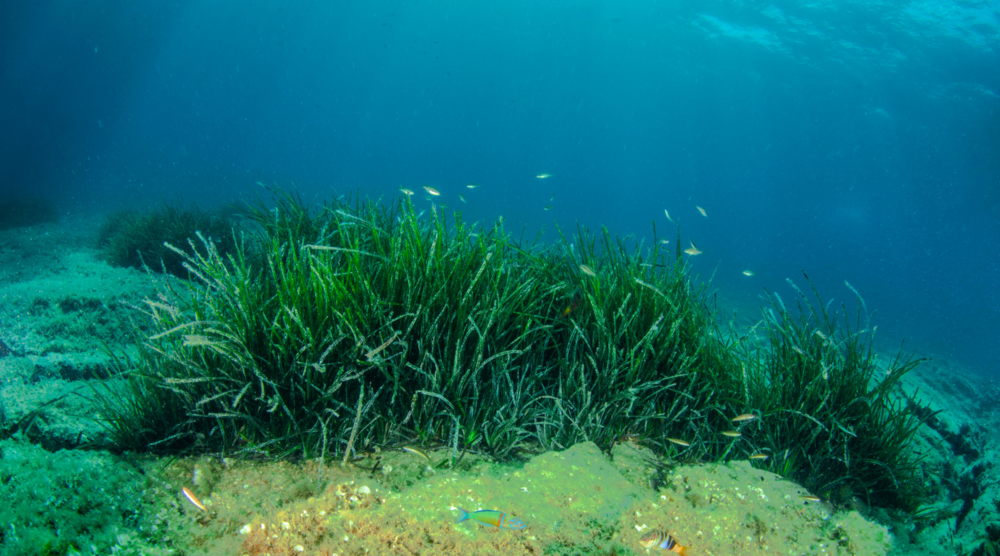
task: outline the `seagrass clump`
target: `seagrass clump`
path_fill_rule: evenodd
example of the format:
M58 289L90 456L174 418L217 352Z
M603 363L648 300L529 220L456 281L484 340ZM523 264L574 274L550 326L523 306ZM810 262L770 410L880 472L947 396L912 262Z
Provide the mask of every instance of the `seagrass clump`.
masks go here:
M297 195L277 190L269 204L259 200L246 208L249 234L226 256L203 233L184 244L170 246L192 279L178 288L165 281L159 296L145 304L157 332L143 341L136 357L120 360L119 391L101 396L109 428L121 446L168 450L205 449L234 453L349 457L361 448L406 443L447 447L454 458L469 450L507 458L515 449L564 447L586 439L608 448L626 432L657 438L707 426L715 390L733 381L735 364L718 335L704 289L692 287L679 253L627 245L604 232L596 238L581 228L575 241L548 247L514 241L499 223L489 227L467 226L458 215L421 217L407 200L388 206L370 202L332 201L320 207L307 206Z
M188 240L201 236L217 251L224 254L230 252L235 246L232 222L226 212L218 211L206 211L194 205L187 207L165 204L146 210L122 210L107 215L98 232L98 245L103 259L112 265L142 269L147 268L155 272L164 272L181 277L186 277L184 254L168 249L167 244L189 247ZM192 244L202 249L201 241Z
M408 198L388 205L369 201L334 200L319 206L307 205L298 195L279 190L246 206L242 239L225 255L205 234L167 248L181 257L187 281L163 281L159 295L145 303L155 329L132 358L118 358L119 379L97 394L109 429L121 448L353 460L363 451L405 445L443 450L453 465L468 451L507 460L525 451L564 448L584 440L606 449L627 437L649 444L669 461L720 461L766 453L765 466L800 480L825 496L864 496L869 503L908 506L918 495L917 461L907 449L918 422L889 395L894 382L917 362L893 360L889 377L880 377L866 321L839 323L826 307L800 303L798 312L787 310L775 294L762 322L749 335L721 329L710 292L692 278L679 247L667 251L654 234L652 246L582 229L552 246L513 239L499 222L488 227L465 224L459 214L418 214ZM732 422L741 413L754 419Z
M50 199L38 196L26 195L13 195L0 198L0 231L15 228L27 227L55 221L58 217L55 203Z
M746 353L747 375L744 396L759 418L747 424L743 431L743 451L769 454L764 466L798 481L823 498L846 506L856 498L869 505L897 507L913 512L921 503L923 492L920 458L911 448L913 437L923 420L893 391L901 378L920 362L899 352L890 360L880 361L874 349L875 327L871 326L863 298L848 284L858 303L853 314L845 307L833 312L813 286L813 302L789 280L799 299L794 308L788 308L778 294L768 294L769 307L763 309L763 339Z

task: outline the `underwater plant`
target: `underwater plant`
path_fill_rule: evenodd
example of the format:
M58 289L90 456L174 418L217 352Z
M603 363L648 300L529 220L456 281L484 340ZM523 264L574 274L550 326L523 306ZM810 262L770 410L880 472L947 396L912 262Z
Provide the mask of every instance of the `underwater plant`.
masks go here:
M335 200L314 208L292 193L274 191L271 208L259 199L245 208L246 233L228 254L203 234L167 247L181 259L190 281L162 281L159 295L145 302L155 332L140 341L137 355L116 357L116 378L96 393L109 432L121 448L352 461L371 449L406 445L445 450L453 466L469 451L500 459L592 441L605 450L624 437L636 437L674 461L721 461L768 449L768 464L824 493L842 487L866 493L868 503L909 505L917 492L916 463L906 449L917 422L888 396L893 383L916 362L897 362L889 379L872 381L876 366L867 331L848 327L840 337L827 309L795 316L778 303L765 320L765 342L722 332L707 286L695 286L679 247L670 252L654 239L653 247L578 228L575 238L550 246L517 240L505 232L501 221L488 228L466 225L459 214L421 216L407 198L388 206L370 201Z
M816 302L812 301L789 280L799 297L796 309L790 310L776 293L767 294L771 306L763 309L764 340L746 351L747 375L744 396L760 417L743 430L749 451L764 449L771 455L764 465L780 474L790 476L824 498L845 505L856 496L868 505L896 507L912 512L920 505L924 489L920 466L921 458L910 449L912 438L924 419L892 390L904 376L921 362L900 352L883 366L873 348L875 329L870 323L863 298L848 284L858 303L853 320L847 308L832 312L809 281Z
M57 217L55 205L50 199L36 196L18 195L0 199L0 230L24 227L55 221Z
M421 219L407 200L388 208L371 202L332 202L315 210L290 193L276 192L276 210L259 203L248 206L246 215L256 232L225 256L202 234L182 248L171 245L194 279L179 292L166 282L159 297L146 302L157 332L144 341L135 360L119 359L130 395L101 395L110 431L123 447L183 448L196 445L231 452L265 452L274 456L352 456L358 446L383 446L406 441L451 448L453 460L469 449L502 458L525 446L563 447L591 439L607 449L626 431L654 436L680 427L679 415L695 421L734 365L715 333L714 317L706 310L703 291L691 288L681 258L654 249L644 258L640 248L631 251L604 232L600 249L584 230L579 230L580 257L564 246L550 249L515 242L499 224L487 229L469 227L457 215L450 224L443 215ZM595 277L579 270L584 261L597 265Z
M233 225L226 213L205 211L194 205L185 208L164 203L159 207L146 211L124 210L109 214L99 228L98 243L103 258L112 265L137 268L148 268L156 272L166 272L179 277L186 276L183 256L166 247L165 243L184 245L199 232L221 253L229 253L234 247Z
M71 554L98 553L166 555L172 552L153 546L155 541L147 528L144 532L140 526L145 524L144 503L149 500L143 475L134 465L115 456L95 451L65 450L50 452L25 440L3 439L0 443L0 494L5 503L0 506L0 520L4 525L0 540L0 554L12 556L60 555Z

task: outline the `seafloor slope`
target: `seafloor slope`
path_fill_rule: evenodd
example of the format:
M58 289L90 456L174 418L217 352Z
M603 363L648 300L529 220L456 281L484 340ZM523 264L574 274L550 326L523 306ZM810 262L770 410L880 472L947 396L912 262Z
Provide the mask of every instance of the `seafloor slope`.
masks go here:
M939 412L920 430L918 446L926 455L930 496L919 520L871 508L835 508L803 499L804 489L743 462L662 469L640 447L619 443L610 459L586 443L564 452L537 455L520 467L495 466L469 454L454 473L400 452L383 453L383 466L393 471L371 475L357 468L269 462L224 462L210 458L164 460L110 454L89 398L91 383L105 379L109 364L103 346L119 350L131 343L131 330L144 324L135 308L152 290L149 277L135 270L113 268L100 261L94 248L98 219L74 218L64 222L0 231L0 338L9 349L0 349L0 496L0 554L300 553L359 554L369 551L384 554L642 554L638 539L651 529L664 528L696 554L963 554L973 553L989 535L1000 538L1000 482L996 463L999 397L996 385L939 360L925 363L907 377L902 393ZM470 510L495 507L522 518L529 526L521 532L454 523L458 505ZM201 512L179 494L187 484L212 512ZM432 453L435 465L445 456Z

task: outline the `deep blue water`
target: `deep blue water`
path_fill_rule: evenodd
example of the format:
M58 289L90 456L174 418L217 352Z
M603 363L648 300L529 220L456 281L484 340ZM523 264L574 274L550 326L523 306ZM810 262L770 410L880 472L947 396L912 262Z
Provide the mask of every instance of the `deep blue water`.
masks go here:
M753 304L765 288L793 297L784 280L807 272L825 296L850 301L849 282L864 295L883 339L956 360L983 374L1000 375L1000 6L996 1L774 2L616 0L612 1L196 1L184 2L7 0L0 6L0 195L29 191L57 198L63 211L94 211L180 199L206 206L239 198L261 180L320 197L353 191L391 199L400 187L434 186L471 221L506 217L509 229L574 230L575 223L650 238L653 223L672 240L677 230L662 214L666 208L703 252L694 264L727 298Z

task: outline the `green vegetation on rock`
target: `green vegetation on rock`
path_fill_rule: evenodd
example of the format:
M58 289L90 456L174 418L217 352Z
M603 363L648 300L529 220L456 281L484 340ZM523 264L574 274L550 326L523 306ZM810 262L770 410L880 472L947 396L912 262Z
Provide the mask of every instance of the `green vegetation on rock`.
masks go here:
M101 226L98 235L98 246L101 250L103 258L112 265L137 268L148 268L156 272L164 272L183 277L187 276L184 257L167 247L165 243L182 246L195 245L187 243L199 233L221 253L231 252L235 242L232 231L232 223L225 213L204 211L193 205L187 208L164 204L159 207L145 212L126 210L110 214Z
M899 354L883 366L872 349L875 330L868 321L862 298L855 292L858 305L853 320L846 306L841 314L832 312L813 288L814 303L790 281L799 298L797 310L789 310L778 295L770 294L771 307L764 310L765 339L745 351L746 373L745 398L757 417L744 428L745 450L770 455L763 466L798 481L822 497L847 506L859 500L866 505L897 507L913 512L921 503L924 489L919 456L910 449L913 437L922 421L893 391L898 381L920 362Z
M837 326L825 306L788 311L777 297L758 328L765 332L763 339L720 329L706 287L692 285L680 248L667 252L655 236L651 248L580 229L574 238L551 247L514 240L499 223L487 228L469 226L457 215L419 216L408 199L389 206L361 201L310 207L294 194L277 192L272 210L262 201L246 208L247 232L228 254L205 234L168 246L190 273L192 282L164 282L158 295L145 303L154 328L135 358L117 361L127 386L99 393L106 424L121 448L350 460L362 451L408 444L447 449L452 465L468 451L503 460L589 441L606 451L622 438L639 438L670 461L716 461L742 458L759 451L770 455L764 466L803 481L818 493L846 500L861 495L866 503L911 507L921 492L914 459L907 449L917 420L887 396L894 381L916 363L899 361L888 378L878 376L868 329ZM756 419L733 424L732 418L747 412ZM720 435L735 427L742 437ZM682 449L668 437L691 444Z
M0 199L0 230L25 227L43 223L55 221L57 217L55 205L50 199L34 196L15 195L11 197Z
M51 453L23 441L1 440L0 447L0 503L0 553L4 556L49 556L83 554L108 554L114 546L116 554L160 554L166 552L152 548L135 532L142 519L142 493L146 481L139 472L122 463L118 458L106 454L73 450L62 450Z

